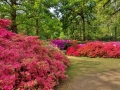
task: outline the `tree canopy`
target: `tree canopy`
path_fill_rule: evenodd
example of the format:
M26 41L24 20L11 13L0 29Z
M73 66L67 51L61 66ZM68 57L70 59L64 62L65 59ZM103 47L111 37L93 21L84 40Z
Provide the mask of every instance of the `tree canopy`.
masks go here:
M87 40L120 40L120 0L1 0L0 3L0 18L6 18L12 20L11 31L15 32L16 33L23 33L29 35L37 35L42 39L57 38L68 39Z

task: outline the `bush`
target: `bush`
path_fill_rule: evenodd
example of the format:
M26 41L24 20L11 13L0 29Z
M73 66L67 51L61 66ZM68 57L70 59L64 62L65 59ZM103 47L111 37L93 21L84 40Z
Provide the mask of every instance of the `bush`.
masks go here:
M71 44L70 40L66 40L56 39L57 40L52 40L51 42L56 45L58 45L56 46L62 50L64 50L68 48L68 46L72 45Z
M68 55L81 56L94 57L98 57L113 58L120 58L120 42L103 42L95 41L97 42L92 42L85 44L82 46L78 46L77 48L72 46L67 49L67 53ZM77 55L74 54L77 53Z
M71 55L76 56L80 56L80 54L79 49L83 46L85 45L83 44L77 44L79 45L74 45L67 48L66 53L68 55L73 56Z
M45 44L44 42L40 42L37 36L28 36L17 34L15 34L9 31L2 27L0 27L0 52L1 50L0 57L0 90L39 90L37 89L44 90L51 90L55 87L54 86L59 84L59 80L61 79L65 79L67 77L65 74L67 66L69 66L69 62L66 56L51 44Z

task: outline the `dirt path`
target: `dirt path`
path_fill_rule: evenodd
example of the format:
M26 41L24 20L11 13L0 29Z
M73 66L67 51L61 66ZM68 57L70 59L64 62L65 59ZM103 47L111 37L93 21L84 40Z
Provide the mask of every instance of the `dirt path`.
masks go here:
M78 78L68 79L67 82L64 83L64 82L55 90L120 90L120 71L113 70L111 71L110 71L102 73L97 73L93 75L94 74L87 76L85 76L81 78Z

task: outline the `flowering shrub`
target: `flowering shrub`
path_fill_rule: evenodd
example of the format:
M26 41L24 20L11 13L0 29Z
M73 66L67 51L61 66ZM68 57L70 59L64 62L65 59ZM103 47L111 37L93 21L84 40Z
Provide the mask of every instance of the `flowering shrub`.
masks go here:
M71 44L70 40L66 40L56 39L57 40L52 40L53 45L54 44L58 46L57 47L61 49L62 50L63 50L67 47L66 46Z
M76 47L78 43L76 40L67 40L55 39L56 40L51 40L52 43L56 45L56 46L62 50L65 50L70 46Z
M85 46L79 49L79 50L81 54L81 56L95 57L100 57L104 54L103 50L103 46L102 42L89 42L91 43L87 43L86 45L83 45Z
M104 48L103 49L105 53L106 54L102 56L105 57L109 57L116 58L120 58L120 42L107 42L109 43L104 43Z
M77 44L79 45L75 45L68 47L67 51L66 49L66 54L72 56L72 55L75 56L80 56L80 54L79 49L83 46L85 45L83 44Z
M5 28L11 27L10 26L11 22L12 24L11 20L0 19L0 27Z
M51 45L44 44L44 42L40 42L37 36L26 36L18 34L15 34L9 31L2 27L0 27L0 52L1 50L0 57L0 90L39 90L37 89L44 90L53 90L54 86L58 84L59 84L59 79L64 79L68 76L65 75L66 69L69 64L69 62L62 52L58 51L58 49Z
M95 41L97 42L92 42L85 44L82 46L74 47L72 46L67 49L67 55L81 56L96 57L104 57L108 58L106 57L111 58L120 58L120 42L103 42Z
M14 35L16 34L9 31L8 31L4 28L9 28L11 23L11 21L9 20L0 19L0 37L9 39L9 38Z

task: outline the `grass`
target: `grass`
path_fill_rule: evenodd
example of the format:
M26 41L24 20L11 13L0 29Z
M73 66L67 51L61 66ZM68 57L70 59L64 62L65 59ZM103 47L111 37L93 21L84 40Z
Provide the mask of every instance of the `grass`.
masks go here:
M120 59L108 58L94 58L80 57L76 57L68 56L69 59L71 64L68 68L67 71L67 75L71 78L79 76L78 77L85 75L87 75L91 73L103 72L111 70L116 70L120 69Z
M120 59L108 58L94 58L82 57L78 57L68 56L69 59L71 64L68 68L66 74L70 77L65 80L60 82L60 86L59 84L55 89L56 90L73 90L73 89L74 88L74 90L80 90L78 89L80 88L76 85L79 85L80 82L79 81L80 78L85 77L91 75L96 75L96 73L102 73L100 74L104 75L104 72L115 71L116 73L118 69L120 72ZM72 88L70 87L74 87Z

